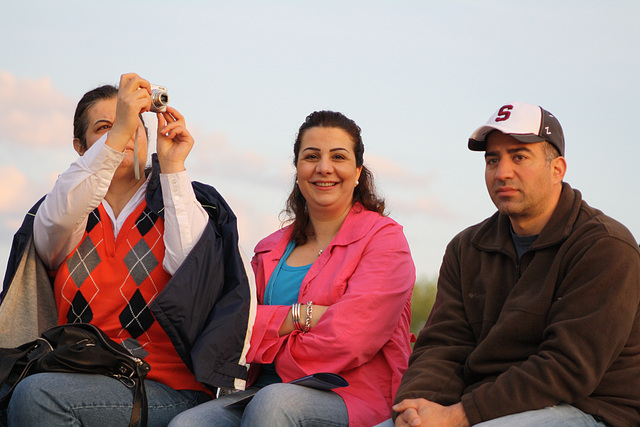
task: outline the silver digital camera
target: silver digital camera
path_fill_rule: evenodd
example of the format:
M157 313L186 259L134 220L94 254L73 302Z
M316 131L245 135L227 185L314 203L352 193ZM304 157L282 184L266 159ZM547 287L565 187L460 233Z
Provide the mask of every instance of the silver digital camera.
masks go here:
M168 93L166 88L158 85L151 84L151 106L150 111L156 113L165 112L167 106L169 102L169 98Z

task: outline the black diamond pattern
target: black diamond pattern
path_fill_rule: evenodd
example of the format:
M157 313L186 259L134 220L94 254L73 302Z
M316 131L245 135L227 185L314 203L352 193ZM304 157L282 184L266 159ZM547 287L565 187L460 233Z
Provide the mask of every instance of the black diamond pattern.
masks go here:
M137 338L150 328L155 320L147 304L139 290L137 290L128 302L128 304L120 314L119 319L121 324L133 338Z
M90 322L93 318L93 314L91 308L89 304L84 297L80 290L78 290L75 295L67 314L67 323L86 323Z
M139 217L136 222L136 226L143 237L151 230L158 219L158 216L147 207L143 211Z
M97 208L89 215L86 229L87 233L90 233L95 226L100 222L100 216L99 209Z

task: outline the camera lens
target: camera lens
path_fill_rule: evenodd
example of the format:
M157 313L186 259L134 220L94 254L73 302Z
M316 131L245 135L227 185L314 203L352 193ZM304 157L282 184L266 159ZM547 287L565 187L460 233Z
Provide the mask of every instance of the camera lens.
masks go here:
M166 93L159 90L153 90L152 93L151 97L152 103L155 107L159 108L164 106L168 104L168 96Z
M155 112L162 112L166 111L166 107L169 102L169 97L165 87L155 85L151 85L151 107L150 111Z

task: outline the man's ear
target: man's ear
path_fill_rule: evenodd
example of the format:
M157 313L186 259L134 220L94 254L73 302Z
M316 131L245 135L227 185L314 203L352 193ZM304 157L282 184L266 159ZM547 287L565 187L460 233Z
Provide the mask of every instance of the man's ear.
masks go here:
M566 173L567 168L567 164L565 159L562 155L553 159L551 163L552 172L554 178L556 178L558 182L562 182Z
M85 151L86 151L79 138L74 138L73 141L73 145L76 152L81 156L83 155Z

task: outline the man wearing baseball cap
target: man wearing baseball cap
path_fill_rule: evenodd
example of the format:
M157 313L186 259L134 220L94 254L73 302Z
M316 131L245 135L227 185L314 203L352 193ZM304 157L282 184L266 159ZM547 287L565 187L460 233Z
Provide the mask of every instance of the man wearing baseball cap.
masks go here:
M419 336L393 406L396 426L568 426L640 426L640 250L628 229L582 200L581 193L563 181L566 169L564 136L557 118L539 106L516 102L501 106L492 117L472 134L467 146L473 151L484 151L486 186L499 212L458 234L448 245L440 271L437 296L430 318Z

